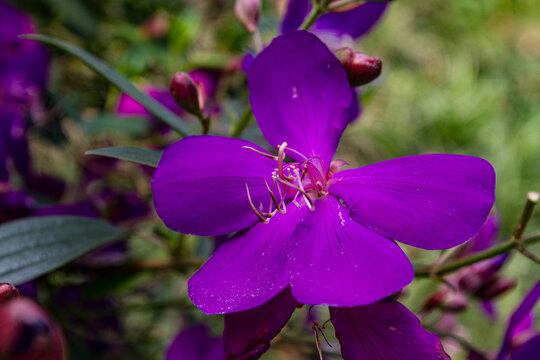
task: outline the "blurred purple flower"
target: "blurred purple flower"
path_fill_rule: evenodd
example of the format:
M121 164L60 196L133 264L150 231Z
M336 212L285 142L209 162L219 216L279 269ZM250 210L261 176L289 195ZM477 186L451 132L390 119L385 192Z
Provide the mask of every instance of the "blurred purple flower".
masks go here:
M206 314L225 313L247 310L262 304L290 285L295 299L304 304L326 304L343 307L369 304L398 291L413 279L413 270L409 260L394 240L425 249L440 249L455 246L474 236L485 222L494 202L495 173L489 163L477 157L440 154L413 156L390 160L356 169L337 172L346 162L339 160L331 161L347 123L351 99L347 75L338 60L318 38L308 32L300 31L276 38L255 60L248 77L251 106L262 132L269 143L279 149L276 157L246 140L208 136L193 136L182 139L165 150L154 176L152 186L156 211L169 227L183 233L212 236L241 231L220 247L189 281L189 294L193 302ZM297 162L284 163L286 155Z
M472 265L462 269L455 274L446 277L446 279L454 288L445 285L428 299L424 305L424 311L429 311L434 308L439 307L446 311L455 312L467 309L469 297L479 300L481 308L490 320L495 320L498 311L492 301L513 287L515 283L513 279L501 276L500 271L508 259L508 255L502 255ZM465 244L457 253L454 258L463 258L488 249L494 245L499 231L499 221L498 214L490 216L477 235Z
M162 127L161 124L148 110L127 94L122 93L119 97L116 109L116 114L127 116L138 116L143 117L151 121L153 125L163 131L169 128L167 127ZM172 112L181 117L185 114L184 110L179 106L177 105L172 96L167 89L154 86L142 85L142 90L155 100Z
M218 69L202 68L190 71L189 74L194 81L204 87L208 101L206 111L212 113L217 111L213 102L216 94L222 71ZM141 116L153 122L158 126L158 122L153 115L129 95L122 93L119 98L116 108L116 113L120 115L133 116ZM141 87L144 92L157 101L172 112L181 117L187 114L174 100L168 89L155 86L145 85Z
M44 88L48 75L49 59L45 47L38 42L20 39L18 35L36 32L34 26L29 17L6 2L0 2L0 182L7 182L9 178L7 168L7 163L10 158L23 178L28 177L30 170L30 162L28 151L25 120L27 115L39 116L41 105L41 93Z
M200 325L181 332L174 338L167 351L165 360L225 360L225 357L223 349L223 343L222 339L213 337L208 334L208 330L204 326Z
M386 2L368 2L355 5L350 9L345 11L327 13L319 17L309 30L325 42L330 49L335 50L342 47L354 45L354 41L367 34L379 21L383 15L388 5ZM312 1L308 0L289 0L286 11L281 24L281 33L284 34L292 32L298 29L305 19L312 7Z
M20 39L19 35L24 34L35 33L35 27L32 21L27 15L20 11L10 4L2 1L0 4L0 78L16 74L27 83L28 86L35 86L40 90L44 89L48 76L49 58L45 47L39 43L31 40ZM3 86L10 85L2 83Z
M531 318L531 313L540 298L540 281L538 281L525 297L519 306L515 310L510 317L501 348L495 360L524 360L535 359L540 353L540 335L537 331L535 337L534 335ZM524 334L530 339L525 342ZM517 338L520 338L518 343L516 344Z
M335 328L336 336L340 343L344 360L367 359L406 360L423 360L450 359L443 349L437 336L426 331L421 325L419 320L404 306L398 302L390 300L382 300L373 304L351 308L330 308L331 320ZM257 359L269 349L271 340L278 334L288 321L298 304L288 287L267 302L253 309L225 315L224 346L227 359Z

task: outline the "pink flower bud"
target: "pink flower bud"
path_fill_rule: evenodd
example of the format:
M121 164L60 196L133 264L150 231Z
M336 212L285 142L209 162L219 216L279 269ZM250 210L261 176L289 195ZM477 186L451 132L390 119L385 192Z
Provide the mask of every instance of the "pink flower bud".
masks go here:
M237 0L234 7L234 11L237 18L244 27L250 32L254 32L257 30L261 7L261 0Z
M382 68L382 61L377 57L370 57L362 53L353 51L352 49L346 47L336 50L335 54L338 58L346 70L351 87L354 87L366 84L376 79L381 74Z
M205 104L206 96L204 88L198 84L191 78L189 74L182 72L177 72L173 77L170 84L170 91L175 101L186 111L196 115L200 115Z
M0 283L0 304L4 303L8 301L16 298L20 295L18 290L12 284L6 283Z
M25 298L17 298L0 305L0 359L23 360L62 360L66 358L66 349L63 335L59 327L53 322L48 314L37 303Z
M162 13L158 13L152 17L143 24L140 27L143 32L147 36L151 38L159 38L164 37L168 33L170 25L169 20L166 15Z
M454 292L450 294L450 295L446 300L443 306L444 309L451 312L459 312L465 310L468 306L469 303L467 298L460 292Z
M515 286L515 280L508 278L497 278L483 286L477 291L475 295L482 299L492 299L504 293Z
M435 293L426 300L423 306L422 310L425 311L430 311L435 308L438 307L442 306L443 303L448 296L450 291L446 290L442 290Z

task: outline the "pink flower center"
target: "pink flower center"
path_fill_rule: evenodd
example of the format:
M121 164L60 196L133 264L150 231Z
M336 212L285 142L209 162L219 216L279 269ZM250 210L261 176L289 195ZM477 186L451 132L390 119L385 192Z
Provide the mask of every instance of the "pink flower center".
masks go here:
M302 198L310 210L314 210L314 201L319 198L326 196L328 193L327 177L322 160L318 157L312 157L308 158L296 150L292 149L284 142L278 147L278 155L276 156L261 152L252 148L248 148L254 151L277 161L277 168L271 173L272 183L270 184L265 180L267 188L271 197L271 201L266 211L262 203L258 209L252 202L248 187L246 183L247 196L251 207L261 222L268 223L269 219L275 215L278 211L282 213L286 213L286 202L291 201L300 208L302 206L299 201ZM286 151L294 153L305 160L301 162L285 163Z

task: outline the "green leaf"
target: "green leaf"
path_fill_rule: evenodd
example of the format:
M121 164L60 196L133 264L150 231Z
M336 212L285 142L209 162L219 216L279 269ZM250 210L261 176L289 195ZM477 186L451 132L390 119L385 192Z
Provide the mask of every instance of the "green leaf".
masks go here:
M65 51L73 55L116 86L122 91L129 95L144 107L157 118L165 123L182 135L187 137L189 133L186 125L180 119L180 118L149 96L134 86L128 79L104 62L82 49L58 39L40 34L29 34L22 37L39 41Z
M44 217L27 218L6 223L0 226L0 282L8 282L16 285L40 276L69 262L98 246L118 239L125 235L124 231L108 223L101 220L75 216L50 216Z
M85 152L86 155L96 155L110 157L118 159L125 160L133 162L144 165L150 166L156 168L160 159L162 153L159 151L140 148L132 147L108 147L104 148L90 150Z

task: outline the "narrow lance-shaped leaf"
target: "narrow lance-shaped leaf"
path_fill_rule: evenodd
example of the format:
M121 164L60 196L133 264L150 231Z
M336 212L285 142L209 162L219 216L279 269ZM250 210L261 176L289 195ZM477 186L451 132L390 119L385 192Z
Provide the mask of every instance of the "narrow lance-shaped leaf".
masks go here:
M29 34L22 37L39 41L70 53L76 57L116 86L121 90L126 93L138 102L157 118L165 123L175 130L183 136L189 136L187 128L176 115L167 109L133 85L129 80L110 66L96 57L82 49L58 39L41 34Z
M8 282L16 285L35 278L61 266L98 246L118 239L125 235L124 231L102 220L73 216L51 216L43 217L27 218L10 222L0 226L0 282Z
M90 150L85 152L86 155L93 155L104 156L128 161L156 168L160 159L162 153L159 151L140 148L132 147L108 147L104 148Z

